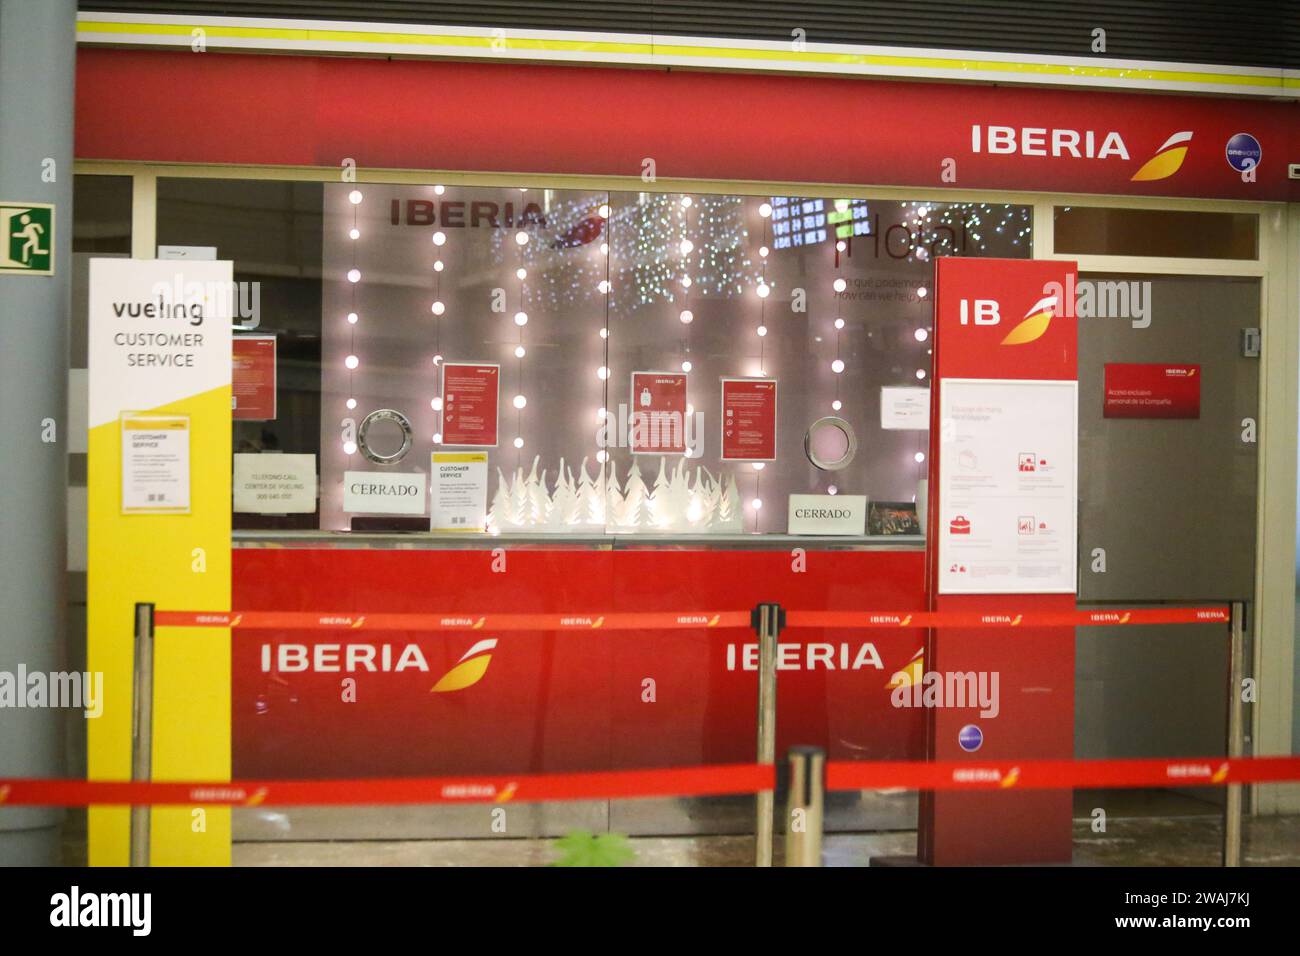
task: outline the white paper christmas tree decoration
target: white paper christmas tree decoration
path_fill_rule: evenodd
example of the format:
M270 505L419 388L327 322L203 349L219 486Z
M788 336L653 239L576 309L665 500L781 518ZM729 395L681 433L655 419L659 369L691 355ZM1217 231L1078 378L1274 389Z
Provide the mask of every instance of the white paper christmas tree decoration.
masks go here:
M618 529L632 531L641 530L649 526L651 517L647 503L648 491L641 476L638 463L634 458L630 465L628 477L622 496L622 505L618 508L615 524Z
M538 476L538 467L541 456L535 456L526 485L526 497L525 522L534 529L538 529L546 524L550 508L550 497L547 491L545 469Z
M553 490L547 485L547 470L540 470L540 456L537 456L526 477L521 467L509 478L498 468L498 481L488 513L489 531L552 531L718 533L743 532L743 509L734 474L716 479L707 469L697 465L692 479L682 458L671 469L663 457L652 491L645 484L636 458L629 465L626 486L621 490L615 468L602 463L594 478L588 468L588 460L584 457L577 475L561 460Z
M648 504L648 509L653 528L657 530L671 530L673 523L672 504L669 493L669 480L666 474L666 459L661 455L658 474L655 480Z
M528 500L526 483L521 466L516 470L509 494L510 498L510 522L512 527L517 528L525 525L528 508Z
M489 510L487 523L489 532L499 533L513 525L509 492L509 483L498 466L498 484Z
M605 501L603 487L603 465L599 477L600 481L593 481L587 470L587 458L583 458L580 468L577 493L578 505L577 509L578 521L581 524L603 527L605 523Z
M671 523L671 529L680 532L690 531L691 519L688 513L690 509L691 496L685 469L685 459L679 459L669 481L667 492L667 496L670 503Z
M577 522L578 501L571 474L565 467L563 459L561 459L554 492L551 496L549 515L547 527L552 530L566 530L573 527Z
M713 526L712 530L725 533L738 533L743 531L743 513L740 499L734 475L729 475L726 480L725 487L717 507L717 518Z
M623 495L614 466L601 463L599 476L595 491L599 498L599 508L598 513L594 503L591 513L595 522L595 516L599 513L599 523L606 526L617 523L618 508L622 506Z

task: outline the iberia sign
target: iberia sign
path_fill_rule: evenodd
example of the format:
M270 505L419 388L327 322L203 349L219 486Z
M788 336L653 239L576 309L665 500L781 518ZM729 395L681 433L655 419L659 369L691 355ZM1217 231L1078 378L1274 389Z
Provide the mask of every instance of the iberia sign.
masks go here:
M387 62L379 72L365 59L244 56L199 62L183 53L160 52L124 68L116 51L83 50L79 56L78 155L85 159L187 158L201 162L300 165L304 158L349 155L362 143L366 167L423 169L435 155L442 169L599 176L628 175L627 156L645 156L646 137L656 138L655 160L682 178L864 184L935 189L1027 191L1218 198L1259 202L1300 200L1300 180L1288 179L1288 159L1300 155L1297 102L1071 89L1036 89L829 77L807 78L716 73L617 71L595 84L587 70L404 60ZM435 203L397 211L406 221L499 228L527 214L527 195L515 200L513 208ZM779 105L780 133L755 151L749 124L715 122L730 104L757 101ZM216 82L227 93L216 129L187 126L186 91ZM602 124L598 134L575 142L569 131L592 117L638 116L637 124ZM125 115L116 104L144 96L159 108ZM298 92L270 102L261 94L271 84ZM464 116L499 117L465 135ZM809 149L834 130L835 150ZM530 94L526 103L517 94L526 71ZM302 124L302 116L329 116L330 122ZM678 107L683 101L700 105L686 117ZM323 69L330 82L310 82Z

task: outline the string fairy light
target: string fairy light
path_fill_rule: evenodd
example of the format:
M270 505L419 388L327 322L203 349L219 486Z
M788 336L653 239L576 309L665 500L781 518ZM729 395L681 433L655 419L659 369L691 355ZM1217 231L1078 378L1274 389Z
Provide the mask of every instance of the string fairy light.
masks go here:
M359 321L359 314L357 310L357 289L361 276L357 263L357 241L361 237L358 222L358 208L363 199L361 191L353 188L347 196L351 207L351 226L348 231L348 235L352 242L350 246L351 264L346 276L349 283L350 308L346 318L348 324L349 342L348 353L343 362L348 374L348 396L345 401L345 407L349 412L356 408L354 371L359 367L359 359L356 354L356 327ZM343 447L345 455L350 458L358 452L355 440L344 438Z
M766 376L765 361L765 339L767 334L766 311L766 304L772 289L767 277L771 220L773 213L773 207L771 203L764 201L759 204L758 211L762 226L759 251L760 268L755 290L759 303L759 323L756 329L760 350L758 370L760 376ZM753 462L752 467L754 478L754 495L750 502L754 523L753 534L761 533L762 498L761 485L764 462Z
M442 366L440 341L441 319L446 310L441 295L441 279L445 266L442 256L442 250L447 240L446 233L436 229L431 238L435 251L432 267L433 275L433 300L431 306L431 312L434 318L434 357L432 363L434 367L434 396L431 400L431 406L435 413L435 430L432 436L432 442L436 445L442 445L444 431L442 390L443 378L445 371ZM442 194L445 188L435 185L435 194Z
M605 194L604 200L597 211L601 221L601 233L603 240L599 247L598 268L603 268L603 278L598 287L603 297L604 313L599 335L601 339L601 368L607 368L610 360L609 349L609 331L611 304L610 258L613 241L613 220L610 194ZM601 491L600 515L607 519L609 513L608 486L605 475L605 467L610 454L599 440L595 456L599 469L599 487ZM597 421L604 426L608 411L608 380L597 376L600 406L597 411ZM608 435L608 428L598 431L599 435Z
M689 373L693 367L690 357L690 327L695 316L691 308L690 291L694 283L690 267L690 257L695 248L689 237L691 220L690 215L693 200L691 196L682 196L677 206L682 220L682 237L679 247L682 258L681 265L683 306L678 315L681 325L683 358L680 367L683 372Z
M512 443L516 451L516 468L520 467L524 444L523 429L524 410L527 405L525 385L524 357L527 351L525 344L525 328L528 322L528 310L532 305L529 295L529 271L524 263L526 249L530 243L530 235L522 227L513 234L520 264L516 270L516 275L519 285L519 308L514 317L518 339L515 349L517 391L511 402L516 411L516 433Z

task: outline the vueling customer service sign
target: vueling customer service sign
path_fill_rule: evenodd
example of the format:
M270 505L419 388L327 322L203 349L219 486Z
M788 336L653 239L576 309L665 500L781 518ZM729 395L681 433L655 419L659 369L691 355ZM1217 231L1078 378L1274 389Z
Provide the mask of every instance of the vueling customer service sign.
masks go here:
M159 609L229 610L230 598L232 263L211 261L92 259L89 276L89 477L88 655L92 669L105 673L105 713L89 725L88 768L91 779L124 780L131 776L133 604L152 601ZM153 777L158 780L223 780L230 774L230 651L228 630L159 631L155 644ZM229 810L198 807L155 807L152 816L152 858L155 865L220 865L229 863ZM129 811L124 807L92 807L89 828L90 863L119 866L129 860Z

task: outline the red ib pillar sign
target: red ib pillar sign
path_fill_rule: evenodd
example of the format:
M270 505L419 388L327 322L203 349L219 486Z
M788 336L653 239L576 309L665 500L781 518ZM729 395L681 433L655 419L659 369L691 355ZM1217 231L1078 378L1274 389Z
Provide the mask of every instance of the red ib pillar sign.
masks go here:
M1072 262L944 258L936 261L934 342L927 528L927 592L931 610L1004 615L1006 627L989 629L936 628L928 635L923 676L974 673L979 694L947 698L962 682L944 680L939 698L927 711L927 754L934 760L968 762L973 770L997 770L1003 785L995 789L922 793L917 852L922 862L937 865L983 865L1068 862L1071 856L1071 791L1017 791L1014 764L1021 759L1072 759L1074 714L1074 628L1022 628L1017 614L1075 609L1077 584L1077 327L1073 308L1077 266Z

